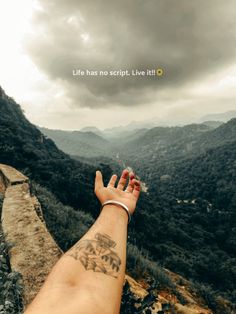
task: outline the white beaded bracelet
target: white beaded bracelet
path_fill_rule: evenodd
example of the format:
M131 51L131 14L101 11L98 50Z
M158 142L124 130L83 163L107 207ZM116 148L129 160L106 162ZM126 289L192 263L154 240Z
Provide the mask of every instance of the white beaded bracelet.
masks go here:
M129 210L127 206L121 202L113 200L109 200L105 202L104 202L101 207L101 211L105 205L117 205L123 208L126 212L128 216L128 223L130 223L131 219L131 215Z

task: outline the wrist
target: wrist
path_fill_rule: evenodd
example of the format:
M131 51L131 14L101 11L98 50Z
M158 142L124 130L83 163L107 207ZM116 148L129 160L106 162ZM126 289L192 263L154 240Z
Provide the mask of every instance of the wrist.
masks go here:
M126 211L121 207L119 205L113 204L106 204L108 205L104 205L101 212L101 216L103 214L108 216L110 220L111 219L115 219L117 222L119 221L124 223L128 225L128 215Z

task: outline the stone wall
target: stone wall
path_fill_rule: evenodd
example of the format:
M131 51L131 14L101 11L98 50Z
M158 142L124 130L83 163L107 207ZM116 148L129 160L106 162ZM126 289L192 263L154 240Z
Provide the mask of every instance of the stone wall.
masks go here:
M28 178L14 168L0 164L0 191L5 192L2 210L2 227L8 243L13 245L10 251L10 261L12 270L18 272L22 275L23 287L24 287L23 300L25 306L29 304L35 296L39 290L53 266L58 260L62 253L48 231L43 220L39 202L35 196L31 197Z
M0 194L3 194L5 191L5 184L3 176L2 176L0 172Z

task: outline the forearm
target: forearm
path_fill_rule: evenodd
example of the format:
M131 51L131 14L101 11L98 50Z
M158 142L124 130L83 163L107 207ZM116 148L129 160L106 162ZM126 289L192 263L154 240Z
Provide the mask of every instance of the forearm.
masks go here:
M95 223L79 242L62 257L56 265L47 280L43 288L29 309L26 313L28 314L32 313L36 314L38 309L45 314L63 312L62 308L66 298L70 298L70 307L66 309L66 313L107 313L119 313L120 302L125 272L126 256L127 224L128 220L127 213L121 208L111 205L106 205ZM49 304L45 303L45 298L50 300ZM44 301L45 307L41 308ZM68 299L66 304L68 305Z
M125 272L126 256L127 227L128 219L126 211L116 205L106 205L95 223L82 239L70 250L61 258L52 271L41 290L26 312L25 314L52 314L56 313L67 314L86 314L90 313L99 314L119 314L121 295ZM106 188L104 185L101 172L96 170L95 187L95 193L102 205L107 201L115 201L123 204L130 214L134 212L140 192L140 182L134 178L134 174L124 169L116 187L117 175L112 175ZM129 176L127 187L126 184Z

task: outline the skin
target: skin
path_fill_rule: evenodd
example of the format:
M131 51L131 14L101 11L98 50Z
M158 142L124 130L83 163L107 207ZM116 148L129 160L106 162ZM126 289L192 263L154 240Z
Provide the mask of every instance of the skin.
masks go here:
M86 314L90 313L99 314L117 314L120 310L121 297L125 274L128 215L124 209L117 205L105 205L97 220L85 235L67 252L62 257L54 267L37 296L25 312L25 314L52 314L56 313L75 314ZM117 175L112 176L106 188L104 185L102 175L100 171L96 171L95 186L95 193L101 204L108 200L115 200L123 203L129 208L131 215L135 210L140 193L140 182L136 180L134 174L124 169L116 187Z

